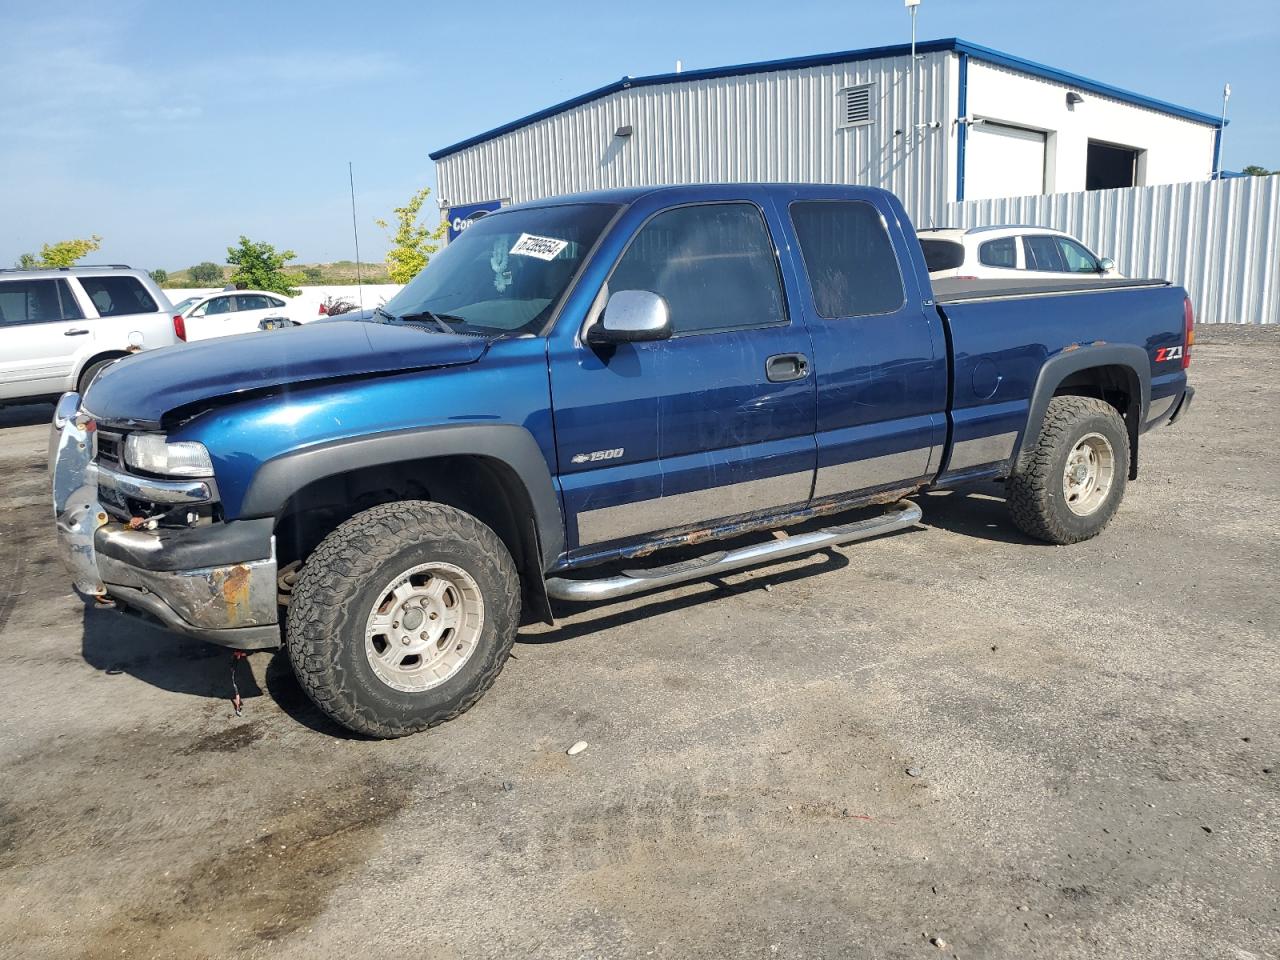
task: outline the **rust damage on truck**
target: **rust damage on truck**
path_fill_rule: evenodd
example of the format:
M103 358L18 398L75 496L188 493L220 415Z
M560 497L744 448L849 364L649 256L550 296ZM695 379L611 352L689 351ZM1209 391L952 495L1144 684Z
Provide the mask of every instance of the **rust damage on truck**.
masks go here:
M237 563L236 566L222 568L214 573L214 587L220 595L227 612L227 623L238 623L243 615L248 609L248 585L250 585L250 569L245 563Z
M748 514L710 525L703 525L678 531L623 548L615 553L618 558L628 559L646 557L661 550L732 538L736 536L797 524L815 518L855 509L896 503L923 488L923 482L908 487L893 489L856 497L841 494L815 501L789 511L764 511Z

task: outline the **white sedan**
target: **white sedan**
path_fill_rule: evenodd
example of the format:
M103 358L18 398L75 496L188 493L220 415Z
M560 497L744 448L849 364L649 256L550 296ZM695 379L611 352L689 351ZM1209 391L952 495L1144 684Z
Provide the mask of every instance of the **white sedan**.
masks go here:
M1030 226L994 226L965 229L943 228L918 230L930 278L1001 279L1020 279L1027 278L1060 279L1065 276L1121 278L1111 257L1099 257L1070 235L1052 229Z
M278 294L264 291L244 290L228 290L182 301L175 310L174 321L175 329L187 342L261 330L261 322L269 318L286 318L296 324L312 319L297 304Z

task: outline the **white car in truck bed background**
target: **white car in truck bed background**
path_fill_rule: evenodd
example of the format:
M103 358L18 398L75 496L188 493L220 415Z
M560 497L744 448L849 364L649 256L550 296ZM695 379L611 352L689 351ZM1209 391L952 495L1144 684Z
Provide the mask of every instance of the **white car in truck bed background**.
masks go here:
M1012 225L968 228L936 228L917 231L931 279L957 278L972 279L1060 279L1073 274L1085 278L1123 279L1110 257L1099 257L1078 240L1063 232L1043 227Z
M102 368L111 362L136 351L171 345L177 341L173 325L170 301L145 272L120 265L28 270L0 270L0 403L54 396L67 391L83 391Z

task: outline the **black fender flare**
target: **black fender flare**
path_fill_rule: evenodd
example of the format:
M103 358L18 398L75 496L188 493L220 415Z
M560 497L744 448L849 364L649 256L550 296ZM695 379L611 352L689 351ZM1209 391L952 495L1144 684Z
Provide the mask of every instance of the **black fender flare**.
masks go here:
M276 517L295 493L314 481L355 470L447 456L472 456L494 460L508 468L523 486L532 508L544 570L550 567L564 549L564 525L559 501L547 462L529 430L512 424L450 424L341 439L277 456L261 465L250 484L239 512L242 518Z
M1130 344L1090 344L1056 354L1042 365L1030 398L1027 422L1014 462L1020 462L1022 455L1037 442L1049 403L1059 386L1071 375L1088 369L1104 367L1118 367L1130 372L1138 387L1136 409L1131 410L1128 422L1131 449L1130 478L1136 478L1137 466L1138 435L1149 408L1151 392L1150 358L1142 347Z

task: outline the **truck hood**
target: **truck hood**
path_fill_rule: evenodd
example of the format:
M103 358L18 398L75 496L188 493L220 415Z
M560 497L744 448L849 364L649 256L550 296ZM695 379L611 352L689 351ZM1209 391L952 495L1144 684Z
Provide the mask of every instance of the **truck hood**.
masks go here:
M343 321L206 340L135 354L105 368L82 399L85 410L100 421L156 427L166 413L200 402L283 385L354 376L380 374L466 364L478 360L488 348L486 339L378 323Z

